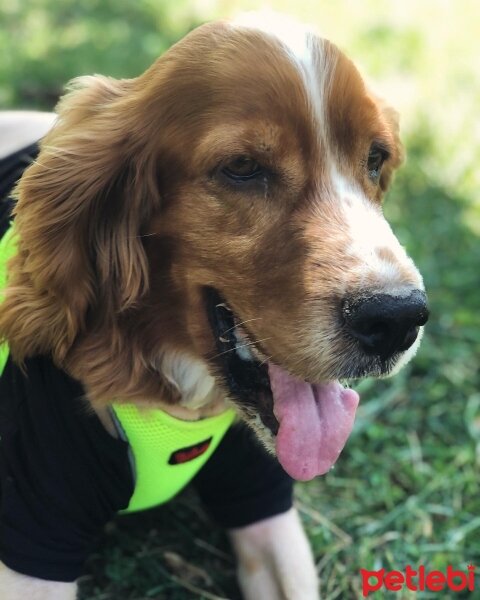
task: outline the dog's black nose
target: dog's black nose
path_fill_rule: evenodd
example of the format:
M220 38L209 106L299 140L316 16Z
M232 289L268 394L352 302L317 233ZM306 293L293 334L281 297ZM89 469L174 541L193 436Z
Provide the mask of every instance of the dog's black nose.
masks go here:
M407 350L416 340L418 333L418 328L427 322L429 313L425 293L420 290L414 290L410 295L403 297L398 297L386 294L348 298L344 301L342 310L345 326L350 335L359 341L365 353L378 356L385 360L397 353Z

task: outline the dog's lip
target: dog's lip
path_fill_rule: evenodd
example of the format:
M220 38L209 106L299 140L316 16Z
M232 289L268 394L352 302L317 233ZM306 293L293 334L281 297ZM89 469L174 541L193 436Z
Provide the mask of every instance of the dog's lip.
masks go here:
M222 295L215 288L205 288L206 307L211 329L214 335L216 352L210 356L210 361L215 363L221 368L223 377L228 385L233 401L248 413L257 415L265 427L275 436L278 431L278 423L273 410L273 400L268 372L268 367L263 348L258 349L258 344L245 326L245 322L238 318ZM244 344L239 343L239 336L243 336L245 340Z

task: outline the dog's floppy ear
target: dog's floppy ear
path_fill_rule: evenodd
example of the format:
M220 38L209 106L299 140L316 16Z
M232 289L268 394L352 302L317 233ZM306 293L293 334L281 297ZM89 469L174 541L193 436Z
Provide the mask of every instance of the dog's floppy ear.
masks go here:
M148 289L148 265L141 238L142 227L159 204L154 157L141 144L141 133L135 130L135 99L134 80L115 80L96 76L75 79L69 93L60 101L56 125L42 142L38 159L25 173L16 191L15 229L17 233L19 252L10 265L9 283L0 310L0 337L8 341L13 355L18 359L39 352L50 352L60 364L77 337L86 328L89 315L96 314L101 319L109 319L133 306Z

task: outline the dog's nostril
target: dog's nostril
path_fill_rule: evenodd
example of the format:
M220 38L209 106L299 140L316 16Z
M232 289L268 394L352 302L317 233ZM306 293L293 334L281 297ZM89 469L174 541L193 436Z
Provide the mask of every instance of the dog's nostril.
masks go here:
M414 342L418 334L418 327L412 327L405 329L401 323L395 322L389 322L384 319L379 322L373 321L367 321L358 327L350 327L350 332L354 337L360 341L364 349L369 353L382 355L387 354L397 351L406 351Z
M347 298L344 302L342 311L346 329L350 335L360 342L363 350L368 354L374 354L386 359L397 353L407 350L416 340L419 327L425 324L428 318L428 312L425 293L419 290L415 290L408 297L396 297L384 294L372 296L352 298Z

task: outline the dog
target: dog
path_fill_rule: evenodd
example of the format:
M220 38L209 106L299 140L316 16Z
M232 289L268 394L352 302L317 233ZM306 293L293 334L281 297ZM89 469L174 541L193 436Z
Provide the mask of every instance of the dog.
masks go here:
M0 313L0 334L4 344L3 402L15 409L2 411L2 502L0 587L6 600L28 597L64 600L75 597L77 572L68 562L63 530L76 539L75 553L111 515L110 487L118 483L119 507L146 508L136 494L150 459L135 453L134 435L146 431L152 414L173 427L214 422L219 429L168 455L170 466L207 457L235 479L242 467L225 468L222 449L236 415L256 436L247 443L230 441L238 465L248 451L273 474L275 498L287 498L271 509L244 518L234 509L226 523L238 561L239 582L245 599L318 599L318 581L312 554L289 494L291 480L308 480L327 472L338 458L352 429L359 395L338 380L393 374L416 353L428 312L422 278L382 215L382 198L403 156L396 113L369 91L354 65L336 46L305 29L289 25L289 34L249 23L214 22L193 30L136 79L119 80L98 76L75 79L59 104L54 124L42 140L39 154L16 186L13 226L7 233L8 270ZM18 444L38 443L36 429L44 426L45 441L31 451L13 452ZM204 495L215 508L218 490L211 492L213 477L204 478ZM86 451L100 437L111 460ZM56 468L73 460L78 478ZM31 405L29 427L18 416ZM17 537L35 540L28 552ZM66 396L83 405L71 408ZM27 456L28 471L17 456Z

